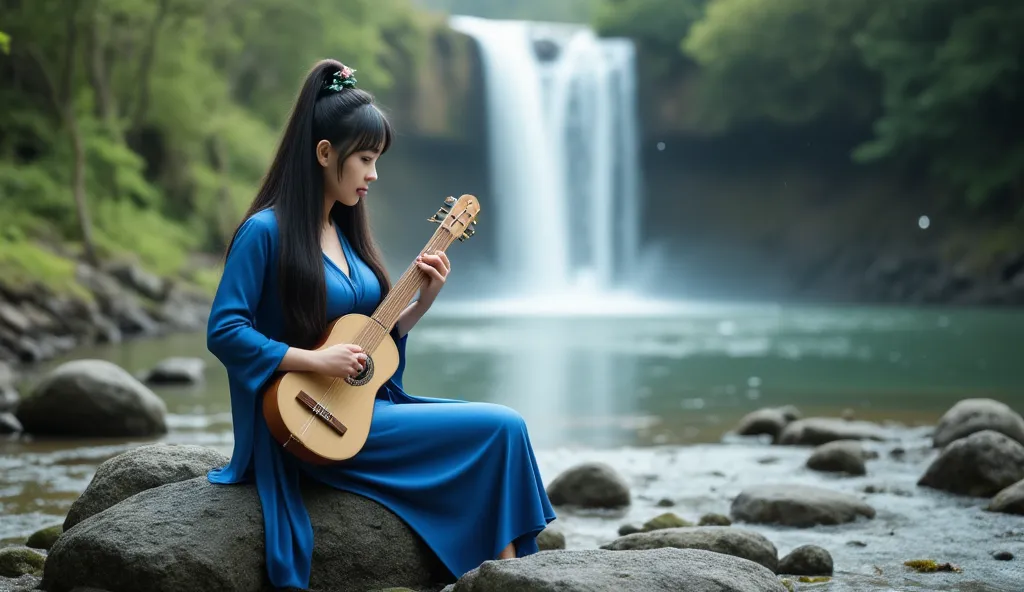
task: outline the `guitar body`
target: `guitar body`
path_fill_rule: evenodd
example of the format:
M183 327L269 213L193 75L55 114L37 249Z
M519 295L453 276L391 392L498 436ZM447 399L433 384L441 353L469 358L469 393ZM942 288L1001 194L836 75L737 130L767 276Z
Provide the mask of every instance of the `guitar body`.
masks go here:
M353 457L365 444L371 425L376 394L382 385L393 376L399 365L399 353L393 339L383 339L374 350L365 352L369 355L366 372L350 382L343 378L334 378L306 372L289 372L278 377L267 389L263 398L263 411L272 435L288 451L304 461L316 464L329 464ZM329 327L325 341L316 349L324 349L336 344L354 343L359 332L369 323L375 323L368 315L350 314L339 318Z

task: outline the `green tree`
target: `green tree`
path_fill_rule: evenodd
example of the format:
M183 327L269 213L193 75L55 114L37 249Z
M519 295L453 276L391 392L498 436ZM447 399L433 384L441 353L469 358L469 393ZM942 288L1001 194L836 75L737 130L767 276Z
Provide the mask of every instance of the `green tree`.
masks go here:
M700 119L709 130L726 131L747 123L765 121L783 125L813 125L824 120L843 121L852 126L868 125L874 136L851 152L857 162L885 161L927 166L937 178L962 191L971 204L998 195L1024 197L1024 141L1016 130L1024 126L1024 72L1019 61L1024 53L1024 3L1002 0L983 2L948 0L890 2L878 0L712 0L703 19L692 27L681 48L700 66Z
M4 32L17 41L0 60L0 206L7 224L0 239L76 243L88 261L131 253L156 272L173 273L186 269L186 253L196 249L219 250L260 180L302 78L317 59L334 56L358 69L361 85L386 92L396 79L415 79L413 73L394 69L417 67L428 30L437 22L420 18L407 0L224 0L0 0Z
M687 35L691 27L703 17L708 0L602 0L595 11L594 26L601 35L612 37L628 37L634 39L642 55L642 67L648 71L653 78L664 81L684 74L692 64L687 56L680 51L680 43Z
M1011 1L975 2L963 0L935 0L931 2L887 2L878 7L855 39L866 66L881 77L884 112L874 124L875 138L856 149L854 156L860 161L899 159L926 162L935 175L963 189L971 204L978 204L995 195L1012 195L1024 201L1024 122L1024 36L1024 3Z
M855 121L868 121L877 112L878 88L877 78L865 68L853 39L883 0L714 0L708 7L704 18L693 26L680 48L700 66L700 119L709 129L722 130L751 122L768 121L791 125L803 124L827 117L851 118Z

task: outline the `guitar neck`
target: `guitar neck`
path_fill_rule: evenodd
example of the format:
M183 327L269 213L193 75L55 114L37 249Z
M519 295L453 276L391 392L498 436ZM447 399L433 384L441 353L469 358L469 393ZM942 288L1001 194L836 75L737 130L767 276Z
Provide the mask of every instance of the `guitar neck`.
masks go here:
M399 315L409 304L418 291L428 282L428 276L413 262L391 289L388 294L372 315L373 319L384 328L386 332L390 332L398 320ZM437 228L434 234L421 252L432 253L438 250L446 250L456 238L448 229L442 225Z

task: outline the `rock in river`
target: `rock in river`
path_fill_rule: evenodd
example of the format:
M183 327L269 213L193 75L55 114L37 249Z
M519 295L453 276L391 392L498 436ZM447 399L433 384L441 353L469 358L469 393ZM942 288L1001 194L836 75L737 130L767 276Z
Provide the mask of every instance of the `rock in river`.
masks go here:
M933 445L938 448L943 448L956 440L984 430L991 430L1002 433L1024 445L1024 418L1005 404L996 400L985 398L963 399L950 408L940 419L933 434Z
M817 447L806 462L806 466L810 469L825 472L845 473L851 475L866 475L865 454L860 442L845 440L837 440Z
M811 486L777 484L752 487L741 492L732 502L731 511L732 520L751 523L772 524L799 527L812 527L818 525L834 525L854 521L860 516L873 519L876 511L869 505L853 495Z
M489 561L464 575L456 584L445 589L450 592L761 592L785 592L785 588L770 570L751 561L717 553L694 549L661 548L652 550L633 551L583 550L542 552L514 561Z
M573 466L558 476L547 486L547 493L552 505L574 505L587 508L617 508L630 505L631 499L630 489L624 478L608 464L593 462Z
M720 526L672 528L633 534L621 537L601 547L608 550L643 550L663 548L700 549L743 558L759 564L774 572L778 566L778 554L775 545L761 534L737 528Z
M991 511L1012 514L1024 515L1024 478L1014 484L1000 491L991 501L987 509Z
M984 497L993 496L1003 489L1024 478L1024 445L999 432L986 430L952 441L931 464L919 480L918 485L958 494Z
M163 400L121 367L104 360L81 359L64 363L49 373L36 388L33 395L22 400L15 414L27 433L39 435L102 437L133 437L166 434L166 406Z
M864 421L854 421L837 418L807 418L797 420L787 425L779 437L779 443L785 445L807 445L816 446L839 440L874 440L879 441L887 439L883 429L879 425Z

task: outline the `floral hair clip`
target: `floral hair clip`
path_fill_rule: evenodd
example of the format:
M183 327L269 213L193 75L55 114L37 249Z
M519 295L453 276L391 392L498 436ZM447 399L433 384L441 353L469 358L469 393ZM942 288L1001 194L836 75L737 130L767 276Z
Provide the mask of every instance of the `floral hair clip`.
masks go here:
M345 65L340 71L334 72L333 77L325 81L324 92L339 92L344 88L354 88L357 81L353 75L356 70Z

